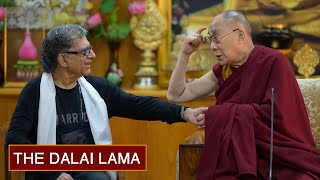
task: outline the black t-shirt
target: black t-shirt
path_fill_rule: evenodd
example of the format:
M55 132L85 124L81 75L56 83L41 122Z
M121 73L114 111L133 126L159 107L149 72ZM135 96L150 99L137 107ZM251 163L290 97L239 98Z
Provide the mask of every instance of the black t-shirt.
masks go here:
M57 144L94 144L94 140L92 134L84 103L80 89L79 84L72 89L67 90L60 88L56 85L56 108L57 112L56 141Z

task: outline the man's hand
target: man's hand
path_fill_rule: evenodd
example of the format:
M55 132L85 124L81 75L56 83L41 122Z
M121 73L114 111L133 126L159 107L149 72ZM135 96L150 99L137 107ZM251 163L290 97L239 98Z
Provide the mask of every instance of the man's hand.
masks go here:
M188 36L184 39L184 44L182 48L182 53L187 54L185 55L189 55L191 54L198 49L204 40L204 36L200 33L207 28L202 28L198 29L196 33Z
M192 108L187 108L184 113L184 120L188 121L192 123L200 128L204 128L205 124L205 120L204 113L209 108L205 107L201 107L199 108L194 109Z
M72 176L66 173L62 173L56 180L73 180L73 178L71 177Z

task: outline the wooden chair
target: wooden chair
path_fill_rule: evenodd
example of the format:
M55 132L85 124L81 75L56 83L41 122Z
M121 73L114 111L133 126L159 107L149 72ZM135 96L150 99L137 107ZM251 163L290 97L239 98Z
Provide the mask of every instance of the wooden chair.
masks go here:
M195 180L196 178L197 169L199 164L200 157L202 152L204 141L204 130L199 130L192 134L192 135L185 139L184 143L179 145L179 150L177 156L177 165L176 169L177 169L176 179L185 180Z

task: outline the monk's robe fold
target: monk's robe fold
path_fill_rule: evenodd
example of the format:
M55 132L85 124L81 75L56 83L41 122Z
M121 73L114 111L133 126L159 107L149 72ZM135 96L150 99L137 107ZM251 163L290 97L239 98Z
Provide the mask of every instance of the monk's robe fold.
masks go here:
M320 175L320 151L315 146L305 105L291 65L284 55L272 49L261 46L255 46L247 61L240 68L233 68L233 72L228 78L224 80L222 74L222 66L216 65L213 70L218 80L220 87L215 93L217 101L215 105L209 108L205 115L206 120L205 135L205 144L198 172L198 179L205 180L231 176L238 177L249 174L255 176L259 179L268 179L269 171L270 136L271 92L271 88L274 88L274 130L273 165L273 179L319 179Z

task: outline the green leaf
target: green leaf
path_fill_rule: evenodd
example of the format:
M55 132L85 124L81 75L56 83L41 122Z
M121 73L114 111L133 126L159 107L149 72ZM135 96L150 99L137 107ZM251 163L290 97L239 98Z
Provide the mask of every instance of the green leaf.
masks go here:
M118 6L116 7L112 10L112 11L110 15L110 19L111 23L116 23L117 21L117 13L120 9L120 7Z
M119 39L119 26L115 23L111 23L113 24L109 24L107 28L107 38L112 41L115 41Z
M129 34L131 30L130 26L127 22L121 21L123 22L119 22L119 37L120 39L124 38Z
M98 25L95 29L96 35L96 37L100 38L103 37L104 38L108 38L108 35L104 28L102 24Z
M108 23L108 24L105 29L102 25L95 28L96 32L96 37L101 37L106 38L110 41L117 41L120 39L125 38L129 34L131 30L129 24L126 22L119 22L118 20L118 16L117 16L120 9L120 6L115 6L115 5L117 1L115 0L104 0L101 6L101 10L109 16Z
M4 32L4 21L2 21L4 20L0 21L0 31L1 33Z
M117 40L125 38L129 34L131 30L129 24L125 22L120 22L118 23L112 23L108 25L107 30L107 38L112 41L117 41Z
M0 6L8 7L12 7L16 5L15 4L14 0L0 0Z
M178 0L173 0L172 3L172 9L175 9L179 7L180 5L180 1Z
M117 0L104 0L102 6L101 4L101 9L103 12L109 14L107 13L111 13L114 8L116 1Z

